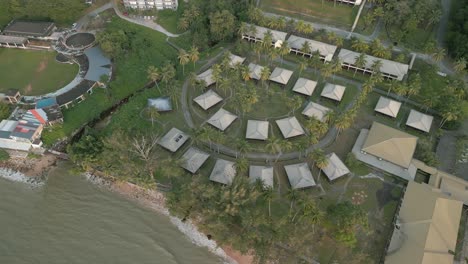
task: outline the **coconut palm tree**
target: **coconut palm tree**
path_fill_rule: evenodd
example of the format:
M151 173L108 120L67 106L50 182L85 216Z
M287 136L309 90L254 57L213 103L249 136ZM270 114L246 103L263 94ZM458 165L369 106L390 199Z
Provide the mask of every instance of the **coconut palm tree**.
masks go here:
M260 77L261 83L262 81L262 86L265 87L265 85L267 82L271 74L270 68L268 67L263 67L261 71Z
M161 79L161 71L160 69L155 67L156 66L149 66L147 70L148 79L155 83L158 88L158 90L160 90L157 82Z
M190 57L188 53L183 49L180 49L178 54L179 64L182 65L183 71L183 75L185 75L185 65L189 63L190 61Z
M242 155L248 152L248 151L252 149L251 145L247 141L243 139L239 139L238 141L237 139L237 148L240 154Z
M250 81L250 70L247 65L242 65L241 68L241 76L244 81L245 84L249 79Z
M339 135L343 130L348 128L351 124L350 116L346 113L341 115L336 119L335 123L335 127L336 127L338 131L337 136L338 137Z
M310 54L311 52L311 47L309 42L307 41L303 42L303 43L301 47L301 51L303 54L304 57L305 55L306 54Z
M325 154L323 152L321 155L317 156L315 162L316 160L316 166L319 168L319 172L318 179L320 179L321 171L328 166L329 162L329 161Z
M311 200L308 200L308 201L304 203L303 212L300 218L308 222L312 227L312 233L315 233L315 227L322 222L325 216L325 213L316 205L315 201Z
M443 60L443 59L446 55L446 50L442 48L438 48L435 53L432 54L432 58L437 62L439 62Z
M220 65L218 64L214 64L212 67L212 74L213 78L216 83L216 88L218 88L218 83L221 79L222 78L221 73L222 75L222 69Z
M290 201L290 206L289 213L291 213L292 208L299 195L299 194L297 190L298 189L290 188L287 193L286 196L291 202Z
M362 53L366 53L369 49L369 45L361 40L357 38L353 40L352 45L351 47L358 52Z
M358 68L363 69L367 63L366 56L364 53L359 54L361 55L355 57L355 63L356 67L354 75L355 75L358 69Z
M178 109L178 100L180 97L180 89L176 88L172 88L174 89L168 89L168 94L171 100L174 104L176 109Z
M238 175L242 175L242 176L247 172L249 167L249 163L247 159L245 158L239 158L241 159L237 159L235 163L236 170Z
M289 53L290 52L290 48L288 42L286 41L284 42L283 42L279 50L279 54L281 57L281 64L283 64L283 57Z
M199 54L200 56L198 48L194 46L192 46L188 53L190 60L191 62L192 60L193 66L195 69L195 64L199 59Z
M280 147L280 139L279 139L274 136L268 138L267 143L265 147L268 152L271 153L271 154L280 152L281 148Z
M154 122L158 117L159 119L160 114L156 108L154 107L148 107L147 112L147 113L151 120L152 126L154 126Z
M308 62L305 58L301 58L298 63L299 75L300 77L301 75L304 69L305 70L307 68Z
M223 91L225 95L227 95L227 91L229 90L231 86L231 82L230 80L226 78L223 78L219 80L219 88Z
M185 18L183 17L179 19L177 26L178 29L181 30L186 31L189 27L190 26L189 21Z
M271 31L269 29L264 35L263 41L262 43L262 47L266 50L271 48L273 40L273 36Z
M282 16L281 16L277 18L276 25L279 30L284 30L286 26L286 19Z
M294 30L298 33L304 33L305 27L305 25L304 21L300 20L299 19L296 23L295 28Z
M372 71L372 75L376 73L380 73L381 71L381 67L383 66L383 62L380 60L375 60L371 66Z
M313 28L311 24L310 23L306 23L304 26L303 31L303 33L307 35L312 33L314 29Z
M310 162L312 162L312 166L315 166L316 161L319 159L321 158L319 157L325 156L324 151L322 149L318 148L314 149L313 150L311 153L309 153L308 157L307 157Z
M271 217L271 201L272 201L274 197L274 193L272 188L271 187L267 187L266 189L265 187L262 195L264 199L268 202L268 209L269 217Z
M458 59L457 59L454 65L454 71L457 73L461 73L466 69L467 63L465 58L461 57Z
M166 85L166 89L168 89L168 83L173 80L174 76L175 78L176 72L174 66L170 63L169 63L164 66L163 67L161 71L161 79Z
M254 53L257 55L258 59L258 61L260 61L260 57L263 50L263 47L260 45L255 45L253 48Z
M248 26L245 22L241 22L241 24L239 26L238 31L237 31L240 36L243 36L247 31L248 33Z

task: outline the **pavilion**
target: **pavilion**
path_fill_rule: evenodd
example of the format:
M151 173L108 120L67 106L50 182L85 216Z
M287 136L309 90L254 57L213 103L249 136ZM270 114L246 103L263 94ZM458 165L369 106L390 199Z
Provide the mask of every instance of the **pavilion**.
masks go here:
M279 119L281 120L276 120L276 122L283 135L283 137L287 139L288 138L299 136L305 134L304 130L300 124L296 117L288 117L290 118Z
M189 138L187 134L176 128L171 128L167 134L161 138L158 142L158 144L170 151L172 152L176 152Z
M316 184L309 167L307 163L300 163L298 164L288 165L284 166L287 175L291 186L294 189L299 189L303 188L312 187L316 185Z
M199 106L205 110L207 110L217 104L223 100L223 98L216 93L216 92L211 89L209 90L203 94L193 99Z
M196 173L209 157L210 156L209 154L194 147L190 147L183 155L181 158L182 162L181 167L192 173Z
M247 125L246 134L246 138L249 139L264 140L268 139L269 126L269 122L268 121L248 120Z
M309 117L313 117L317 119L322 122L324 122L326 121L327 113L332 110L329 108L313 102L309 102L307 106L304 109L302 113L304 115Z
M236 172L235 163L230 161L221 159L217 159L216 163L212 171L209 179L212 181L220 183L226 185L231 185L235 176L236 176Z
M249 178L251 183L255 183L258 180L262 181L264 187L267 188L273 188L273 171L274 171L273 167L269 166L256 166L252 165L249 169Z
M406 124L408 126L419 130L424 132L428 132L430 131L433 120L433 116L428 115L412 109L408 117Z
M291 77L293 73L292 71L288 70L278 67L276 67L269 77L269 80L283 85L286 85Z
M208 70L198 75L197 78L198 81L204 81L205 83L205 87L208 87L216 82L213 77L213 71L212 69L208 69Z
M299 78L296 82L293 88L293 92L294 90L295 92L309 96L311 96L313 93L317 85L317 83L318 82L303 78Z
M340 102L342 100L346 87L341 85L326 83L326 84L322 91L321 96L336 101Z
M221 108L207 121L208 123L222 131L225 131L237 118L237 116L229 112L222 108Z
M375 108L375 111L391 117L396 118L400 109L401 105L401 102L400 102L381 96Z
M351 172L349 170L346 166L341 160L335 153L330 153L332 154L327 155L328 163L328 165L324 168L322 170L328 178L331 182L332 181L345 175Z

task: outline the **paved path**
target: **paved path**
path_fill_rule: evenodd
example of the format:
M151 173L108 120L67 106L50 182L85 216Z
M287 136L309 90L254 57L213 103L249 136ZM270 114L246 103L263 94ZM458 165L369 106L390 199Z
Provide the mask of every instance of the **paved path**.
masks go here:
M92 11L85 15L76 22L77 23L76 28L78 31L82 29L89 21L91 17L95 17L96 16L100 13L108 9L113 8L113 6L112 2L110 2Z

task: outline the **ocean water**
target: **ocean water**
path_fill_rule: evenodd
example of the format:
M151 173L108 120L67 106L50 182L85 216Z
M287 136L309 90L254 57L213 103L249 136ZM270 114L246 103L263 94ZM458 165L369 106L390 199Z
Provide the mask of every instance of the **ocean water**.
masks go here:
M221 259L204 248L191 243L188 237L179 231L168 217L140 206L136 203L89 182L85 177L68 173L65 168L57 168L52 171L45 183L27 181L19 175L13 175L8 178L0 177L0 264L108 264L134 264L159 263L163 264L184 263L206 264L223 263Z

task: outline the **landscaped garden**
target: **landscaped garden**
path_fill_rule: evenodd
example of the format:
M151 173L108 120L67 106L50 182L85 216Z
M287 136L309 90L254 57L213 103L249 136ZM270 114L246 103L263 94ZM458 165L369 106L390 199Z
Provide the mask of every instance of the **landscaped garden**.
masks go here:
M17 89L24 95L43 95L60 89L74 79L78 72L78 65L74 64L66 64L60 63L55 60L56 52L13 49L0 49L0 80L0 92L5 92L10 89Z

